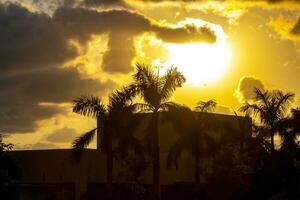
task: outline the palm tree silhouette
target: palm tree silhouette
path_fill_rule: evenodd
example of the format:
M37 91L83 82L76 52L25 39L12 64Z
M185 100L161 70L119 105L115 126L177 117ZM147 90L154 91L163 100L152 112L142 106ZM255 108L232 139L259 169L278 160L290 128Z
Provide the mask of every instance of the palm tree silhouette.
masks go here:
M266 91L264 92L256 88L255 89L255 94L254 103L246 102L239 110L246 113L248 115L259 116L260 121L265 127L268 131L264 133L268 133L271 140L271 152L273 152L275 148L274 143L274 135L278 130L280 122L285 116L287 110L295 95L294 93L288 93L284 94L281 90L270 91Z
M212 112L214 111L217 104L216 100L212 99L211 99L207 101L200 101L198 102L196 107L195 108L196 111L205 112Z
M137 63L136 66L136 71L133 76L134 81L130 87L135 91L136 95L142 98L144 102L135 104L138 109L142 112L146 112L151 113L151 117L150 122L147 128L146 140L148 149L150 153L152 161L153 179L153 190L154 198L160 199L160 156L158 128L159 117L159 113L163 111L168 111L170 108L178 106L178 105L170 101L168 101L173 93L177 88L182 86L185 81L183 74L178 71L177 68L172 67L168 69L164 75L160 76L159 70L155 71L151 66Z
M83 96L76 98L73 102L73 112L80 114L84 116L88 116L93 117L97 119L97 127L75 139L73 143L73 149L79 154L89 145L96 134L100 137L101 146L106 153L107 187L108 194L108 198L112 198L113 180L113 153L112 140L114 135L131 142L121 143L124 151L124 144L127 147L131 145L138 146L137 140L130 134L126 133L126 137L120 133L127 132L124 129L124 124L127 122L123 119L129 120L133 113L134 107L131 101L132 94L130 88L125 88L121 90L116 90L109 98L109 102L106 107L99 98L95 96ZM97 148L101 148L100 147L97 143Z
M194 160L194 182L197 190L200 182L200 161L205 158L207 159L211 157L215 153L216 149L216 144L213 138L208 135L205 131L205 124L199 114L194 112L189 108L185 106L180 107L172 108L169 113L174 125L175 129L179 135L179 137L177 140L170 148L167 159L167 168L170 168L174 165L177 170L180 157L181 153L185 150L193 156Z
M281 148L283 151L287 152L295 157L296 155L297 157L298 146L297 137L300 133L300 109L298 108L294 109L291 109L292 116L282 119L280 124L279 127L279 131L281 138L282 136L283 142Z

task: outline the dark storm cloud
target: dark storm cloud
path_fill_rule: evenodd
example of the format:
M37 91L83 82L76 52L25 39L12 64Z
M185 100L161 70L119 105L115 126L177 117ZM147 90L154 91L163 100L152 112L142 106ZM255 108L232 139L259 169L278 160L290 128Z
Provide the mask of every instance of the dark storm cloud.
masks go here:
M0 125L1 129L6 133L22 133L31 132L35 130L38 126L35 120L40 120L49 118L54 116L58 113L64 113L64 110L59 107L53 106L42 106L34 102L34 103L15 100L14 97L6 97L6 99L1 99L0 104Z
M0 92L0 127L9 133L34 131L37 127L36 121L46 119L64 111L61 107L51 106L40 105L41 102L57 103L70 102L74 97L84 94L103 92L114 87L112 82L103 83L90 79L83 79L75 68L62 68L63 63L77 57L78 53L75 47L69 44L70 39L78 40L83 46L90 39L91 35L109 33L109 50L105 53L102 67L105 71L122 73L131 71L131 61L135 53L133 47L133 37L144 32L152 32L162 39L169 42L200 41L211 42L215 41L215 35L207 28L197 28L190 26L174 29L160 25L140 14L123 10L114 10L99 12L81 8L61 7L54 12L52 17L43 13L31 12L17 4L0 4Z
M169 29L171 28L161 27L155 27L158 37L166 41L176 43L185 43L198 41L211 42L211 43L215 41L215 36L213 31L207 26L202 27L200 28L193 24L188 24L183 27L175 28Z
M52 18L45 14L41 13L32 13L17 5L9 4L0 6L0 43L1 41L0 54L1 72L27 70L30 68L36 68L52 66L57 66L66 61L77 56L78 53L75 48L69 45L69 39L75 39L79 41L84 45L90 38L92 34L110 33L109 44L109 49L104 56L103 68L109 72L118 72L122 73L131 71L131 61L134 56L133 41L133 37L144 32L152 32L165 41L178 43L198 41L211 42L215 42L215 35L209 28L205 27L197 28L192 25L188 25L178 28L170 28L165 26L161 26L142 15L124 10L114 10L99 12L81 8L62 7L55 11Z
M117 72L121 72L125 73L131 71L131 61L135 54L133 46L133 37L144 32L152 32L158 36L161 39L167 42L179 43L192 42L214 42L216 38L214 32L207 27L197 27L193 25L187 25L183 27L173 28L159 25L152 20L144 16L134 12L130 12L126 10L114 10L99 12L81 8L60 8L54 14L53 19L58 23L63 24L67 29L67 33L71 38L75 38L82 42L87 41L92 33L95 34L110 33L108 45L109 45L109 49L104 56L103 67L106 71L115 73Z
M43 69L21 74L5 76L0 76L0 128L9 133L20 132L29 132L34 131L37 127L36 121L53 117L57 114L67 112L63 108L53 105L41 105L40 102L48 102L57 103L70 102L73 98L83 94L94 93L105 90L114 86L112 82L102 83L102 84L97 81L89 79L81 79L79 73L74 69L67 69L52 68L48 69Z
M83 3L85 5L93 7L103 6L110 5L125 5L124 1L120 0L84 0Z
M23 101L38 102L47 102L60 103L67 102L71 100L78 95L90 92L94 93L98 91L104 90L106 88L110 88L114 85L111 82L103 83L90 79L82 79L76 69L72 68L66 68L62 69L58 68L50 68L16 75L8 76L0 76L0 91L2 91L0 97L4 97L7 95L12 96L16 99L23 98L19 99Z
M6 5L1 5L0 8L0 70L1 74L2 74L8 71L17 71L28 70L29 68L46 67L60 64L73 57L77 54L76 50L68 47L66 37L60 29L60 27L54 24L52 20L48 15L36 13L32 13L25 9L17 5L11 4Z

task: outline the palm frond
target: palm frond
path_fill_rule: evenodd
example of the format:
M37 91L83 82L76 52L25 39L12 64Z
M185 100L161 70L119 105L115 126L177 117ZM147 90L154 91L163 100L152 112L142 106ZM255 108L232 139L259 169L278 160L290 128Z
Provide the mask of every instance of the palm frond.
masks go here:
M249 104L248 102L246 103L242 106L239 109L240 112L244 112L247 115L253 115L255 118L258 114L262 122L264 119L265 115L265 111L261 107L256 104Z
M128 112L133 112L133 110L131 110L132 106L132 99L135 97L136 93L135 87L132 85L130 85L130 86L122 88L121 90L117 90L110 95L109 99L109 103L108 108L109 108L109 112L125 112L130 111Z
M139 63L136 63L136 73L134 74L133 75L134 80L141 85L151 85L155 83L157 78L151 66Z
M271 95L269 91L265 91L265 92L257 88L254 88L255 96L254 100L257 102L264 102L262 103L268 107L270 106L269 103L270 103L269 100Z
M168 69L166 74L161 78L160 79L160 93L163 100L166 100L170 98L170 97L176 89L177 88L182 86L182 85L186 80L184 76L181 72L179 72L177 68L173 67L169 68L171 69Z
M97 128L96 128L80 136L73 141L72 146L72 151L70 157L71 161L75 163L78 163L82 158L83 153L85 149L90 143L93 139L96 134Z
M73 100L73 112L86 116L97 117L103 115L106 111L105 106L98 97L92 96L82 96L77 98Z
M145 113L150 112L154 110L154 107L146 103L135 103L131 106L133 106L133 110L138 112Z
M216 100L212 99L211 100L205 101L200 101L198 102L196 107L194 108L197 110L201 112L213 112L217 104Z
M289 105L293 102L295 95L294 93L288 93L284 94L280 91L277 91L275 95L276 100L277 98L277 103L275 109L275 111L278 111L281 115L285 114L286 111Z
M185 106L171 101L168 101L163 103L159 106L159 109L162 111L174 111L172 112L176 111L180 111L178 112L183 111L190 110L189 108Z
M154 107L160 104L161 100L161 98L158 88L159 90L158 84L159 78L158 74L155 74L153 69L151 66L137 63L136 65L137 71L133 76L134 80L134 84L136 89L136 94L140 95L144 100L146 102Z
M86 133L80 136L73 141L72 148L76 150L82 150L86 148L91 142L96 134L96 132L97 128L96 128L94 129L93 129Z

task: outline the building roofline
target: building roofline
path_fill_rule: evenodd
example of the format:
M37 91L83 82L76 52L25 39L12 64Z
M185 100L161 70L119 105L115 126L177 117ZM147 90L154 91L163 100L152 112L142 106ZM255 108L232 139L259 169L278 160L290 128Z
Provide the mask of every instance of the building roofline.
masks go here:
M67 149L63 148L64 149L36 149L20 150L14 150L14 149L10 151L6 151L9 152L49 152L53 151L51 152L56 151L70 151L70 152L74 149L69 148L71 149ZM83 151L85 152L96 152L97 150L98 149L94 149L88 148Z

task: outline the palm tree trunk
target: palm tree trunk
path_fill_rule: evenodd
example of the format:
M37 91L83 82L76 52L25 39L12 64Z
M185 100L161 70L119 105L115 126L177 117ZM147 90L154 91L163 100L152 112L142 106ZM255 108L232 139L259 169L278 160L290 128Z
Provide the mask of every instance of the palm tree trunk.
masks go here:
M155 200L159 200L160 198L160 155L159 144L158 125L158 112L154 112L153 115L153 137L153 190L154 198Z

